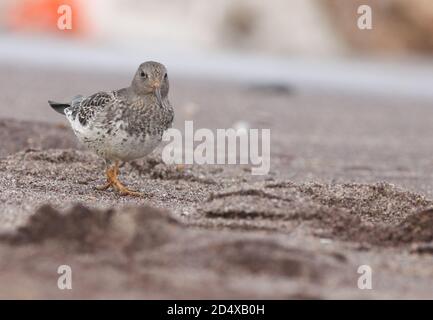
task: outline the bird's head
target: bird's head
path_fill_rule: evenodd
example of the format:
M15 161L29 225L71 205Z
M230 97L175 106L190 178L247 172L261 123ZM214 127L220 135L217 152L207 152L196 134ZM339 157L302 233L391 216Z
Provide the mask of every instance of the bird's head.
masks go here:
M132 86L135 92L140 95L154 94L160 103L162 104L162 99L168 95L169 88L169 84L168 80L167 71L164 65L157 62L149 61L141 64L138 69L133 79Z

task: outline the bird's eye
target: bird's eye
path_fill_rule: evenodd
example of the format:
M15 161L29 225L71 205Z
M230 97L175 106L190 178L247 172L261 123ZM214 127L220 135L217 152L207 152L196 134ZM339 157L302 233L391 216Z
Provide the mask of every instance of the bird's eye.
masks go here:
M168 77L167 73L164 74L164 79L167 79Z
M140 76L145 79L147 79L148 76L145 72L141 71Z

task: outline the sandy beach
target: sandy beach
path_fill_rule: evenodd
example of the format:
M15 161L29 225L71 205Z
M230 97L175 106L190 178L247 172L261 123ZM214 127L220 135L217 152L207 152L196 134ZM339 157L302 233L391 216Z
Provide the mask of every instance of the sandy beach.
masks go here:
M0 65L0 237L0 298L277 298L345 298L379 299L384 298L433 298L433 211L433 160L432 156L433 110L430 99L424 98L353 94L334 91L298 90L296 86L278 85L256 85L178 77L171 79L171 101L175 108L175 127L182 128L185 120L193 120L196 128L229 128L241 120L251 128L271 128L271 170L267 176L252 176L248 166L224 165L186 165L183 170L163 163L158 149L150 157L125 165L121 170L122 179L130 186L143 192L144 198L122 197L111 191L96 191L94 187L103 181L103 161L78 144L65 119L48 107L47 99L62 100L78 93L89 94L99 90L119 88L131 82L128 75L113 73L89 73ZM73 269L73 290L59 290L57 268L65 263ZM357 285L360 265L369 265L373 271L373 290L360 290Z

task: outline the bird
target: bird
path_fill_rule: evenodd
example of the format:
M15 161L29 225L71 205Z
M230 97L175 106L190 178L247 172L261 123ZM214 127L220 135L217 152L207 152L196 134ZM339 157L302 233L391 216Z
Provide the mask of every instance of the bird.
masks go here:
M118 178L119 174L119 168L123 163L144 157L150 153L160 144L164 132L171 127L174 119L174 110L168 99L169 83L166 67L161 63L153 61L148 61L140 64L129 87L111 91L101 91L85 97L81 95L76 96L66 103L61 103L48 100L50 106L59 113L65 115L78 140L89 149L105 160L106 183L95 188L99 190L106 190L111 187L121 195L144 196L141 192L128 189Z

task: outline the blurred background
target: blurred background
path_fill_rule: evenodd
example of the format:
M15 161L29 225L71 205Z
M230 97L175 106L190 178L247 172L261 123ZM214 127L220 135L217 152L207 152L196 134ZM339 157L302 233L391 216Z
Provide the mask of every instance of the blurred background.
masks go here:
M0 0L1 16L0 25L3 36L12 34L65 37L72 39L101 44L111 44L141 47L155 47L171 49L252 52L283 56L298 55L316 56L321 55L370 54L431 54L433 47L432 33L433 29L433 3L428 0L405 1L401 0L274 0L267 1L255 0L220 0L211 3L198 0L166 0L160 1L140 0L93 0L89 1L77 0ZM358 7L365 4L370 6L374 13L374 32L357 29ZM56 10L63 4L69 5L72 9L73 26L71 30L62 31L57 28L57 21L60 15Z
M195 0L164 0L160 1L140 0L0 0L0 61L10 64L27 64L77 70L77 68L108 71L131 72L139 62L152 59L164 62L174 74L259 82L283 82L305 86L385 93L396 92L405 94L430 96L431 60L433 49L433 2L428 0L268 0L219 0L214 2ZM373 30L361 30L357 27L358 7L364 4L370 5L373 12ZM56 23L61 15L57 10L64 3L72 8L72 30L59 30Z

